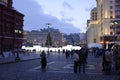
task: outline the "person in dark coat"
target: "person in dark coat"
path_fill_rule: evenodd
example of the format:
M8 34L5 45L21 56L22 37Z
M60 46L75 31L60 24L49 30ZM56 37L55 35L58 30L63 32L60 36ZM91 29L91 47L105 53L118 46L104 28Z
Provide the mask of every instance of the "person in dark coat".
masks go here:
M79 52L79 72L81 72L81 66L83 69L83 73L85 73L85 65L87 61L87 53L86 49L82 48L81 49Z
M109 47L105 52L103 56L103 60L104 62L103 67L103 71L107 72L105 73L110 73L112 66L112 60L113 52Z
M77 73L78 69L79 57L77 53L77 51L74 51L73 55L74 63L74 73Z
M105 65L104 67L105 61L105 51L102 56L102 71L106 70L105 69Z
M41 68L44 70L46 67L47 63L45 51L42 51L41 55L40 53L41 61Z

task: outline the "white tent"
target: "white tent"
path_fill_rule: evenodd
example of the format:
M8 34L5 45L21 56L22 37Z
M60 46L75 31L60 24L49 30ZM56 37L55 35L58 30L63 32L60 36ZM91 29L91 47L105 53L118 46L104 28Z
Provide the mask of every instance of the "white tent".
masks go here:
M98 43L89 43L88 45L88 49L89 48L95 47L102 48L102 45Z
M69 50L71 51L72 49L72 45L66 45L68 46L63 46L62 49Z

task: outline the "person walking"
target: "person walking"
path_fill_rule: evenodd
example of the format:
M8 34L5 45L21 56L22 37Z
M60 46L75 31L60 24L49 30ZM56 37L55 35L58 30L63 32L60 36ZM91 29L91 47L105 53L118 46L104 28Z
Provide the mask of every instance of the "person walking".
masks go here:
M44 70L46 69L47 62L46 57L45 51L43 50L40 55L41 59L41 69Z
M105 48L102 54L102 71L105 71L105 61L106 63L105 58Z
M73 55L74 63L74 73L77 73L78 65L79 57L77 53L77 51L74 51Z
M83 73L85 73L85 65L87 62L87 52L85 48L81 48L81 49L78 54L79 54L79 71L81 74L81 66L83 69Z
M109 48L105 51L104 58L104 71L108 73L110 73L112 66L112 59L113 51Z

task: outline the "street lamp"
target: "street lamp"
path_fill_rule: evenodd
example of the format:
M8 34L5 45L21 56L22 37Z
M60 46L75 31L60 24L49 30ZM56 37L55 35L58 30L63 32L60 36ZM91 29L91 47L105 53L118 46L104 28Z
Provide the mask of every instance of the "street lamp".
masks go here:
M22 31L18 29L15 29L14 31L16 35L17 35L15 39L16 39L17 45L17 55L15 59L17 61L21 60L20 59L18 51L18 42L19 36L18 35L22 33Z
M111 23L111 29L113 29L114 35L114 48L115 46L115 42L116 38L115 33L116 35L116 25L119 23L116 21L111 21L110 25Z
M49 56L49 52L50 40L50 28L51 24L49 23L47 23L48 31L47 40L48 50L48 54Z

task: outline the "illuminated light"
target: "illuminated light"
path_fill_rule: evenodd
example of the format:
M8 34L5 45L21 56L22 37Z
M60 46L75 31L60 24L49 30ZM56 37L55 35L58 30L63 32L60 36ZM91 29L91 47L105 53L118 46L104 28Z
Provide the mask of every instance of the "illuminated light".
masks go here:
M110 23L112 26L117 25L119 23L115 21L114 21Z
M105 42L102 41L99 43L103 44Z
M113 25L113 23L109 23L112 25Z
M23 32L19 30L19 33L21 33Z
M18 30L15 30L15 33L18 33Z
M115 22L113 22L117 25L119 23Z
M90 25L93 24L98 24L98 21L90 21Z
M106 41L107 45L109 42L110 41Z
M108 15L108 11L106 10L105 10L105 14L104 18L111 18L109 16L111 15Z

